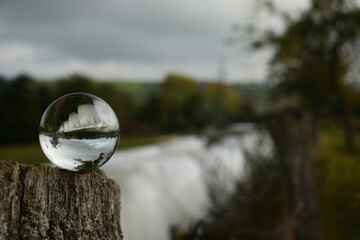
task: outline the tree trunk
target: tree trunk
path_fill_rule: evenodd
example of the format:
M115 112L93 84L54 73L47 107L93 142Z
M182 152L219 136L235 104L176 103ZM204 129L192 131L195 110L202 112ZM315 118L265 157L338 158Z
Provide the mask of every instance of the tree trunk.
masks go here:
M345 90L345 86L343 78L344 78L344 72L340 69L342 68L341 63L341 59L340 52L343 45L342 39L338 40L331 49L330 56L329 69L329 73L330 83L332 84L335 93L337 97L338 102L340 106L343 111L343 121L344 137L347 150L354 152L356 151L355 139L354 128L352 120L352 109L350 104L347 98Z
M288 179L288 186L289 198L291 209L288 210L292 217L292 239L297 240L317 240L321 239L319 223L313 186L311 173L308 141L306 141L306 131L304 130L304 126L308 121L305 119L296 120L291 114L286 114L284 115L273 119L268 122L268 126L273 139L280 156L284 170Z
M352 118L352 110L350 105L346 99L346 95L342 86L340 84L337 88L337 93L339 100L339 104L341 107L343 111L343 125L345 142L347 150L351 152L355 152L356 150L355 137L355 133Z
M7 161L0 161L0 239L4 240L23 239L47 239L51 240L70 239L107 239L123 239L120 227L120 190L116 183L110 179L100 170L82 174L70 172L45 165L25 166L18 163Z

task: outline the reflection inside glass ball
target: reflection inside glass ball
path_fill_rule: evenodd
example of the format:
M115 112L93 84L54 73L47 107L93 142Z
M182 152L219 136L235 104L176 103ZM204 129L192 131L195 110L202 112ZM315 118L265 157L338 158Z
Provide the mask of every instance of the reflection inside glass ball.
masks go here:
M52 103L47 109L43 115L40 123L39 134L40 145L43 151L50 161L58 167L72 171L85 172L97 169L110 159L117 147L120 138L119 125L116 115L110 106L103 100L93 95L85 93L72 93L59 98Z

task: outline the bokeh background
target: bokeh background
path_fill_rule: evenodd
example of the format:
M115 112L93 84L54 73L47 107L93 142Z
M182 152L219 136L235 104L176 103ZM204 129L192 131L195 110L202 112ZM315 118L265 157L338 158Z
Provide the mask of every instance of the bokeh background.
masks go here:
M197 206L200 194L177 190L175 185L167 186L166 195L173 194L188 209L205 208L201 212L178 221L166 223L159 221L166 233L164 239L334 239L360 239L360 162L360 120L359 54L360 50L360 2L353 0L225 0L175 1L155 0L55 1L36 0L30 1L2 0L0 7L0 158L30 164L48 161L42 152L38 140L38 130L40 119L47 106L57 98L71 92L87 92L103 98L116 112L121 124L121 139L117 159L142 159L133 165L159 169L170 159L180 165L163 169L169 181L177 175L183 189L191 186L196 179L189 180L181 169L195 169L189 165L185 168L181 163L194 148L203 154L196 168L200 166L206 187L202 193L207 200L207 204ZM242 163L238 178L231 178L231 189L226 191L228 170L212 173L215 168L207 167L206 160L219 153L218 161L238 163L239 155L223 153L229 145L220 143L234 137L239 139ZM125 177L128 165L119 160L119 168ZM177 215L179 211L171 211L178 207L175 203L166 209L170 214ZM152 156L144 146L152 147L160 153ZM256 141L244 148L248 139L252 139L255 133ZM129 232L138 230L126 223ZM145 234L144 239L158 239ZM200 140L207 143L196 148Z

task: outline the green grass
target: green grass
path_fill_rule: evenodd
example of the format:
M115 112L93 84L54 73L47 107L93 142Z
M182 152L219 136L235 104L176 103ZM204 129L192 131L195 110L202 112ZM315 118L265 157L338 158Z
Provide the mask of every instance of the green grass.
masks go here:
M24 144L10 145L0 146L0 159L3 160L9 160L16 161L22 163L28 164L32 164L44 162L48 162L47 158L45 156L42 151L39 143L31 143L29 144Z
M157 134L148 134L146 135L142 135L122 136L118 147L119 150L125 149L142 146L146 145L151 144L162 141L165 137L165 136Z
M0 160L10 160L15 161L26 164L32 164L39 163L48 162L46 157L42 151L39 143L31 143L27 144L4 145L0 146ZM126 149L145 145L154 143L162 140L164 137L158 134L150 134L146 135L122 136L119 144L118 149Z
M313 171L315 179L315 187L318 200L318 205L324 238L329 240L346 239L350 240L360 239L360 207L360 154L346 151L344 143L342 130L339 126L333 125L322 129L320 132L320 146L315 155L313 163ZM360 146L360 135L357 135L356 141L359 149Z

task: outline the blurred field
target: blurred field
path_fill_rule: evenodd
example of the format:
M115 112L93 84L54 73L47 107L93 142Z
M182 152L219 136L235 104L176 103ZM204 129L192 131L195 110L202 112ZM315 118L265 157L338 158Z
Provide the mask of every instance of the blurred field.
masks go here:
M30 164L45 162L49 162L46 157L42 151L39 143L28 143L24 144L0 145L0 160L9 160L16 161L21 163ZM119 144L118 149L125 149L134 147L141 146L157 142L162 140L164 136L157 134L149 134L145 135L122 136Z

